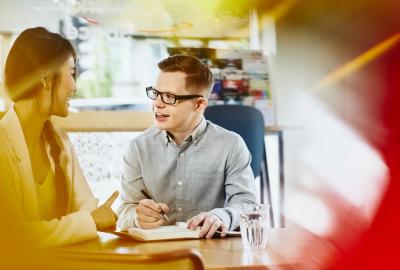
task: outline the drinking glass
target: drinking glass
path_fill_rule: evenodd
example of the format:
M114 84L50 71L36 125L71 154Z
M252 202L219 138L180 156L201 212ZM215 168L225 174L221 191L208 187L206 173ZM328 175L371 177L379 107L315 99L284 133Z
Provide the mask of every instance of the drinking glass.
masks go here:
M262 249L266 248L267 244L268 238L267 232L270 225L269 220L269 204L244 204L242 207L242 211L240 221L240 227L242 242L245 249Z

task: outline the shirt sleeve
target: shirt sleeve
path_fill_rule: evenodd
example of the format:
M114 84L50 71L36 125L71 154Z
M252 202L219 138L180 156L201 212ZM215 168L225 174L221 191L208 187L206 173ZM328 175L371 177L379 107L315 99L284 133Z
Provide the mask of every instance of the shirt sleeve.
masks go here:
M136 208L140 200L144 198L139 191L146 188L144 184L140 167L140 156L135 141L132 141L123 159L123 168L121 184L121 191L120 196L122 203L118 210L118 227L123 230L126 230L131 227L137 227L136 214Z
M231 147L227 162L225 185L226 200L224 208L216 208L208 212L219 217L230 230L234 230L239 226L241 209L243 204L247 203L256 204L256 196L255 194L256 190L254 176L250 166L251 160L251 155L243 140L239 135L235 135L235 139L232 144L230 144Z
M27 221L27 228L33 232L36 244L40 247L51 247L69 244L86 240L92 239L97 237L97 231L96 226L89 212L85 211L78 211L69 214L58 219L53 219L49 221Z

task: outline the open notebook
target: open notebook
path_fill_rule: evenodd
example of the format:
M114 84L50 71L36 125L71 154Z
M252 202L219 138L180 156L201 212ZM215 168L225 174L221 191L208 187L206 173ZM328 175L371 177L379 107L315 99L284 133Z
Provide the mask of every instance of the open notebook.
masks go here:
M177 222L175 225L163 226L153 229L131 228L128 229L128 232L112 232L120 237L133 239L141 241L155 241L177 239L194 239L199 238L200 229L198 227L196 230L192 231L186 228L186 222ZM240 232L229 231L227 236L240 236ZM220 235L220 232L217 232L216 235Z

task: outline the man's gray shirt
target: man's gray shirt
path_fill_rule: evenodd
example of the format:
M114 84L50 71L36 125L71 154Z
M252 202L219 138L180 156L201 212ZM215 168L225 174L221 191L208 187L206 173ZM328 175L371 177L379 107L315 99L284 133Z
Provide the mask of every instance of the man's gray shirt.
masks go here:
M241 205L245 203L255 203L255 188L254 177L250 166L251 156L242 138L237 134L203 119L199 125L179 146L171 139L170 134L155 127L149 128L131 142L125 155L121 187L121 196L122 204L118 210L119 217L118 226L124 230L130 227L135 227L136 207L141 199L146 199L139 191L144 190L157 201L167 204L170 210L167 214L170 219L165 225L172 224L178 221L186 221L190 218L202 212L208 212L219 217L231 231L239 226Z

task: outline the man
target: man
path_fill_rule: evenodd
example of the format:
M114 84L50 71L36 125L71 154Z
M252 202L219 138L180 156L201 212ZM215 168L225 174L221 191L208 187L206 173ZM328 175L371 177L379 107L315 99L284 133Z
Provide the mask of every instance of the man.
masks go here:
M255 190L254 177L250 166L251 156L244 142L240 136L205 120L203 114L208 104L207 100L213 85L213 77L208 67L195 57L183 55L169 56L158 64L160 71L155 87L146 87L147 96L154 100L153 107L155 126L150 128L131 142L128 150L124 157L124 169L122 181L121 199L123 203L118 210L119 216L118 226L125 230L130 227L153 228L166 224L172 224L178 221L187 221L188 228L193 229L201 225L200 237L211 238L217 230L222 231L221 236L225 236L228 229L232 230L238 228L241 205L245 203L255 203ZM147 192L152 199L146 199L142 191ZM170 220L166 219L164 213L168 216Z

